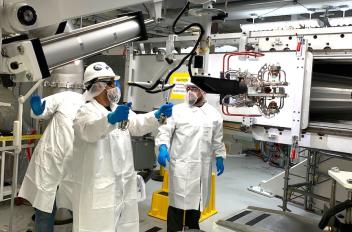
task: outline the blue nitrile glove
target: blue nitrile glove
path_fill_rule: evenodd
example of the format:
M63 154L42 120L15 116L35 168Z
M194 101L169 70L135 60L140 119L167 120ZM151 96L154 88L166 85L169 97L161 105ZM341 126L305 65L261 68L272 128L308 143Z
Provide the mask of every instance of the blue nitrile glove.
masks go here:
M168 150L166 145L164 144L163 144L159 146L159 152L158 159L158 163L162 166L166 167L166 158L170 163L170 158Z
M224 168L223 159L222 157L216 157L216 162L217 172L217 176L219 176L224 172Z
M125 121L123 120L128 120L129 110L132 104L131 102L123 105L120 105L116 108L114 112L109 113L107 117L108 118L108 122L113 125L117 123L118 122Z
M38 116L39 115L41 115L44 111L46 103L46 101L43 101L42 103L40 96L36 95L35 95L31 97L30 102L31 108L34 114Z
M167 117L171 117L172 115L172 110L173 104L171 103L165 103L167 104L163 104L154 114L157 119L160 119L161 114L165 115Z

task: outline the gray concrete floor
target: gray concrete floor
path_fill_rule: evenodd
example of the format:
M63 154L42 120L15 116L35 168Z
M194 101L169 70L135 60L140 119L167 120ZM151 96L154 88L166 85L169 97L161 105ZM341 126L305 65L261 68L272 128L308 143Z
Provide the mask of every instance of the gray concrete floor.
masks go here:
M201 223L201 229L205 231L211 231L214 222L220 219L225 219L231 216L236 212L244 209L248 206L255 206L280 210L277 206L281 204L281 199L269 198L248 191L247 188L252 185L257 185L260 181L268 179L282 171L282 169L277 169L266 164L258 158L251 156L241 158L229 157L225 160L225 171L223 175L217 178L216 182L216 206L218 213ZM152 192L161 188L161 183L150 180L147 184L147 199L139 204L140 218L140 231L143 232L156 226L163 229L159 231L166 231L166 222L148 216L147 214L150 208ZM32 208L28 206L18 206L16 209L14 231L21 232L33 227L31 220L31 216L33 212ZM0 206L0 232L8 231L9 207L7 203ZM290 204L289 208L295 213L311 217L312 215ZM55 227L55 232L67 232L71 231L71 225Z

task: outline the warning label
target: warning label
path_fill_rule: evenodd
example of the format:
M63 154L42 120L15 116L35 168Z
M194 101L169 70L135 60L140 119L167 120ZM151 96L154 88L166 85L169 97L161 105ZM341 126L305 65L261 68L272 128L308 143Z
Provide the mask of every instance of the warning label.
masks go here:
M184 99L186 94L185 83L189 82L190 81L190 77L188 72L176 72L172 74L170 78L170 85L175 84L175 86L172 90L170 96L170 100L182 100Z

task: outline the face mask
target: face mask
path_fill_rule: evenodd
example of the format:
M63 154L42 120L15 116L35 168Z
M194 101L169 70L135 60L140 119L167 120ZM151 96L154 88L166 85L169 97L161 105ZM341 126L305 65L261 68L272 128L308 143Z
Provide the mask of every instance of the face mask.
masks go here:
M107 96L111 104L112 103L117 104L119 101L121 96L121 92L119 88L115 87L115 88L108 89L107 92Z
M197 102L198 98L198 97L194 92L190 91L188 91L186 97L186 101L189 105L193 105Z

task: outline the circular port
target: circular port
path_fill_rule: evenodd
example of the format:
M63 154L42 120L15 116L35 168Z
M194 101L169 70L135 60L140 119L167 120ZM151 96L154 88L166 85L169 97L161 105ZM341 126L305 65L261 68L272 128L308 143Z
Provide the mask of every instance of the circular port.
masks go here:
M33 7L32 7L28 5L24 5L19 8L17 12L17 17L21 24L27 26L31 26L35 24L37 20L37 16L36 12Z

